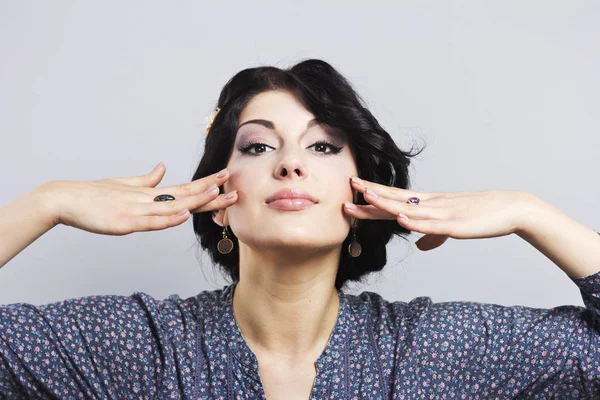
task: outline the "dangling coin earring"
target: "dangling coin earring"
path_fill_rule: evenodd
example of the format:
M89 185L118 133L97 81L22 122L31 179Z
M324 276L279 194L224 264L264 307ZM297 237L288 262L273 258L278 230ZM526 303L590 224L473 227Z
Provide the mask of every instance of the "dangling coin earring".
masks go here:
M348 253L354 258L359 257L362 252L362 248L360 244L357 240L355 228L355 226L354 225L351 229L351 242L348 247ZM353 190L353 202L356 203L357 201L357 194L358 193ZM356 226L357 222L355 219L355 224Z
M357 240L355 227L354 226L351 230L351 242L348 247L348 252L351 256L355 258L361 255L362 251L362 247L358 241Z
M223 229L223 238L218 242L217 247L218 251L222 254L227 254L231 252L233 248L233 244L232 240L228 238L227 233L227 229L225 226Z
M354 219L354 225L351 230L350 228L352 240L350 240L350 244L348 246L348 252L351 256L355 258L359 256L362 251L362 247L356 238L356 226L358 223L358 221Z

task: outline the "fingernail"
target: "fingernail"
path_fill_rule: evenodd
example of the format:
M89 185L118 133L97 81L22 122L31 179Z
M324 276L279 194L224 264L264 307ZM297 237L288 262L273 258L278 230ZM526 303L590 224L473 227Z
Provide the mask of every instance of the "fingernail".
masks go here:
M207 194L216 189L218 188L217 184L214 184L210 186L205 192L206 194L207 192Z
M218 172L216 176L218 178L224 177L227 173L228 172L227 168L224 168L224 169Z
M353 210L357 208L355 204L350 202L344 202L345 206L349 209L353 209Z
M379 196L371 189L367 188L366 187L365 192L368 194L376 198Z
M235 197L237 191L235 190L232 191L228 193L223 197L226 199L231 199Z
M407 216L399 212L398 215L399 218L404 221L408 221L408 220Z
M352 177L351 180L355 183L361 185L365 184L364 183L360 178L356 177Z
M189 210L187 209L185 209L183 210L176 215L182 215L186 214Z

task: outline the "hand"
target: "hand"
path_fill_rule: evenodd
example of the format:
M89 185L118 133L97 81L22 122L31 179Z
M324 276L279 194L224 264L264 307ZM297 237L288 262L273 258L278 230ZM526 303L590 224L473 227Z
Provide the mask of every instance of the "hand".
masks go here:
M237 191L230 200L219 194L218 186L222 185L229 177L227 173L218 179L215 174L184 184L167 187L155 188L163 178L166 168L163 164L159 164L153 171L145 175L120 178L109 178L92 181L54 181L43 184L41 187L55 224L63 224L94 233L113 235L124 235L139 231L161 230L181 224L189 218L190 212L194 213L226 208L237 201ZM161 194L170 194L176 198L172 201L153 202L154 197ZM204 191L215 183L215 189L208 193Z
M526 192L519 191L493 190L470 192L419 192L392 187L363 180L361 184L351 180L352 188L362 193L369 205L359 205L353 210L345 206L344 210L350 215L359 219L380 219L395 220L406 229L426 234L415 243L420 250L425 251L440 247L448 238L463 239L490 238L504 236L518 231L530 208L534 196ZM417 197L421 200L419 205L407 203L409 197ZM402 214L408 218L403 220L398 214ZM369 194L374 192L378 197Z

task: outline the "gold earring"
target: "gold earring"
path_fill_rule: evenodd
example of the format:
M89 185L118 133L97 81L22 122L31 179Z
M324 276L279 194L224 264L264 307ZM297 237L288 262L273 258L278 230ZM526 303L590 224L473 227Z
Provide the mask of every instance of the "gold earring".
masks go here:
M227 233L227 228L223 226L223 238L218 242L217 247L218 251L222 254L227 254L231 252L234 246L232 240L228 238Z
M353 227L351 236L352 238L351 242L348 247L348 252L351 256L355 258L361 255L362 251L362 247L358 241L357 241L355 229Z

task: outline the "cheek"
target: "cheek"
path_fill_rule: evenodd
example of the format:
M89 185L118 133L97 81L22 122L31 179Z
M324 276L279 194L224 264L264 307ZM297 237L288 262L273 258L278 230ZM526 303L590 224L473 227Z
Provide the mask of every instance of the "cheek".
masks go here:
M327 190L323 193L328 197L328 200L336 204L336 205L346 201L353 202L353 189L350 183L350 178L351 174L337 174L331 177L326 185Z
M230 170L229 177L223 186L223 192L227 193L233 190L237 190L238 198L234 205L228 208L228 213L232 214L243 213L241 214L253 213L255 208L260 206L260 202L263 201L264 194L260 190L262 184L259 179L259 175L256 170L247 168L245 169L237 169Z
M235 163L231 163L226 166L229 172L229 177L227 181L223 184L223 188L226 193L232 190L237 190L241 192L244 192L251 188L250 182L252 182L252 175L256 175L256 173L253 174L251 168L244 168L242 163L237 162Z
M350 178L354 176L359 176L354 163L347 163L339 165L341 166L333 170L332 173L328 179L328 188L327 193L332 196L335 196L336 200L347 201L353 201L353 195L355 191L351 184Z

